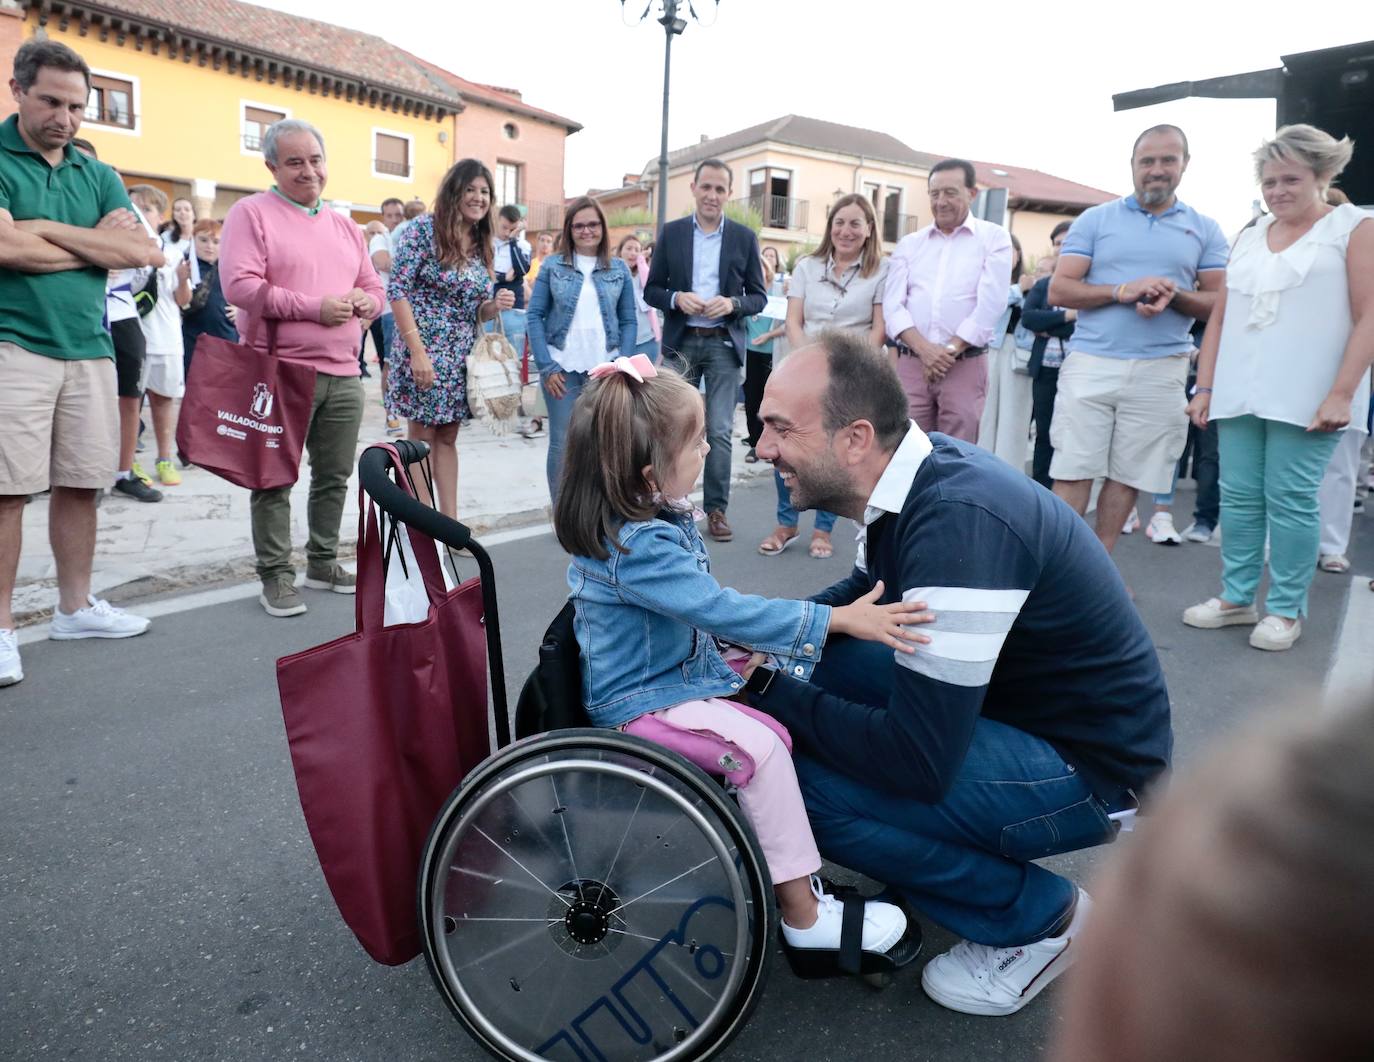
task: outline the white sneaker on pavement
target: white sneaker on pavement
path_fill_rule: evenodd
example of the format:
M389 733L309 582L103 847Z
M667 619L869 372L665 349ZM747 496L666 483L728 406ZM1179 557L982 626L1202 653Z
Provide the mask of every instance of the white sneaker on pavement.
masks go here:
M1253 625L1259 622L1259 615L1253 604L1239 607L1223 608L1221 598L1213 597L1202 603L1192 606L1185 610L1182 617L1184 623L1189 626L1204 629L1215 629L1235 625Z
M88 596L89 605L71 614L64 613L55 607L49 635L52 640L69 640L91 638L126 638L143 634L151 624L149 619L137 616L111 605L107 601Z
M1076 961L1077 950L1070 947L1073 938L1083 930L1093 905L1087 893L1079 888L1074 916L1064 934L1014 948L998 948L962 941L949 951L928 962L922 973L922 987L931 999L949 1009L974 1015L1009 1015L1019 1010Z
M1186 541L1202 544L1208 544L1215 533L1215 529L1205 524L1195 521L1186 528L1182 534Z
M1157 511L1152 516L1146 528L1146 536L1154 543L1164 545L1182 545L1182 539L1175 527L1171 513L1164 511Z
M837 950L840 946L843 911L843 903L821 890L818 878L811 876L811 888L818 901L817 921L809 928L797 929L782 921L782 930L785 941L792 949ZM861 948L865 951L881 954L886 952L898 942L906 931L907 921L905 915L897 905L871 900L865 904Z
M0 629L0 687L13 685L23 680L22 663L18 647L17 634L13 629Z
M1301 636L1302 628L1301 620L1296 620L1290 624L1276 615L1269 615L1259 622L1252 631L1249 637L1249 643L1252 647L1267 651L1284 651L1290 649Z
M1137 510L1133 508L1130 512L1124 525L1121 533L1125 535L1131 534L1140 527L1140 522Z

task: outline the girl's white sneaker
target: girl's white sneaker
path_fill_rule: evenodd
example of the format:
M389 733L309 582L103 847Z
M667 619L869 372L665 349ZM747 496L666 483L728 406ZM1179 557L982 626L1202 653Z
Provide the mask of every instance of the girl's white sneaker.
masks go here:
M811 876L812 891L818 902L817 920L810 928L797 929L782 921L782 933L787 944L794 949L836 951L840 946L844 904L821 889L818 877ZM865 951L881 954L886 952L901 939L906 930L907 922L905 914L896 905L870 900L865 905L861 948Z

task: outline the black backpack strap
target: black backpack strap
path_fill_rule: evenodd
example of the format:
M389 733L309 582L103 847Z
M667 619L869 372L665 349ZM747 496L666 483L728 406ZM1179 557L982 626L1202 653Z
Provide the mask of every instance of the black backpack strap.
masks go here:
M845 893L839 897L842 907L842 921L840 945L837 965L841 971L851 974L859 974L861 970L862 939L866 898L857 892Z

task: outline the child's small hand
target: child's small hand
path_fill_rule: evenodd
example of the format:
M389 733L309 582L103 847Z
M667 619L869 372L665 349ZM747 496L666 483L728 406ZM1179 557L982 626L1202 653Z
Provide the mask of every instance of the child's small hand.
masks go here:
M901 601L886 605L877 604L885 587L880 579L870 592L849 605L836 607L832 611L830 631L881 643L901 652L914 653L917 645L930 643L930 638L915 631L913 626L933 622L935 615L928 611L925 601Z

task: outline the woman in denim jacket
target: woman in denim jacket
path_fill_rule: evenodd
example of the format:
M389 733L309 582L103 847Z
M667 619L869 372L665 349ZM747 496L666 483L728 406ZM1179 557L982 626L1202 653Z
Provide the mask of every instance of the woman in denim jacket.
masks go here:
M609 232L600 205L585 196L567 208L562 233L563 254L548 258L539 271L526 314L527 334L547 399L549 436L546 471L551 498L556 501L567 427L574 405L587 380L587 371L621 351L633 353L637 331L635 283L624 261L610 256Z
M573 557L568 573L581 661L583 701L594 724L616 727L669 747L738 785L740 805L754 827L775 885L788 946L813 953L830 953L840 946L841 906L812 878L821 861L804 808L784 729L769 717L726 699L739 694L745 682L722 654L717 638L778 658L798 677L808 677L831 631L882 642L907 653L926 638L912 626L929 620L922 602L876 605L882 584L852 605L833 608L810 601L771 600L722 588L710 574L707 552L687 495L699 477L708 448L703 398L686 380L639 355L596 366L568 427L568 466L553 512L559 542ZM865 913L862 947L881 954L905 932L905 917L896 906L870 901Z

